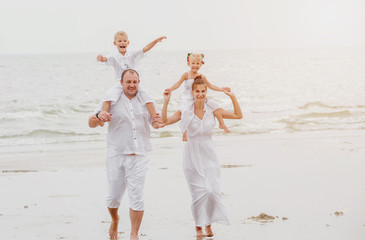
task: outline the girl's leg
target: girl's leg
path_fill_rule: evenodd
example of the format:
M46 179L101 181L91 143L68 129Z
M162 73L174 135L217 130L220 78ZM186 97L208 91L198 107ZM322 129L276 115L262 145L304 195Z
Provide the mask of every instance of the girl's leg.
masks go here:
M183 138L182 141L186 142L187 140L187 132L186 130L183 134Z
M213 112L215 117L216 117L219 123L219 128L223 129L226 133L230 133L230 131L226 126L223 120L222 113L222 109L220 108L218 109Z

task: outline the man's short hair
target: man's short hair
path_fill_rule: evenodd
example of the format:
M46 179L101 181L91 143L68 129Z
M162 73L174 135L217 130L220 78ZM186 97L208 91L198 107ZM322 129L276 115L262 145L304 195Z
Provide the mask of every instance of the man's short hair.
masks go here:
M123 81L124 75L128 72L132 74L136 74L138 77L138 81L139 79L139 75L137 71L133 69L127 69L125 70L124 70L121 76L121 81Z

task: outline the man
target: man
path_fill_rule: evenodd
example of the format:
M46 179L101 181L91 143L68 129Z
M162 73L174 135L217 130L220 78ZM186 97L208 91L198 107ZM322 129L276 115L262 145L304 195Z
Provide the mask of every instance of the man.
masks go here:
M107 157L106 161L108 181L108 185L107 206L112 219L109 234L111 239L117 239L119 218L118 211L121 199L126 189L128 190L130 209L131 232L130 240L138 240L138 234L144 211L143 192L146 170L146 164L148 160L146 153L152 149L149 139L150 135L149 123L156 129L164 126L159 115L151 119L146 107L137 96L139 82L139 75L135 70L127 69L122 73L121 82L123 91L119 99L110 107L110 111L102 111L89 117L89 126L92 128L99 126L103 126L105 122L109 122L107 140Z

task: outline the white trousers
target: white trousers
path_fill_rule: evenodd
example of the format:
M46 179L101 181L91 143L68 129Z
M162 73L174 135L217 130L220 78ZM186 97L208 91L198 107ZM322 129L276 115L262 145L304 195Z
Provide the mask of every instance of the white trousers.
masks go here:
M119 208L121 200L123 196L126 189L128 190L129 200L129 206L132 210L139 211L144 211L144 187L148 158L144 155L118 155L111 157L107 157L106 163L107 169L108 187L108 191L106 203L109 208Z

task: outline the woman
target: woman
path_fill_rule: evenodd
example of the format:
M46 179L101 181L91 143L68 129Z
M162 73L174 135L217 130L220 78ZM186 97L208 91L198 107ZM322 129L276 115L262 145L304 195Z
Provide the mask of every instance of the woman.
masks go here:
M162 111L162 116L163 122L169 125L181 120L180 125L182 133L187 131L189 141L185 145L183 155L183 169L188 186L192 196L192 212L196 227L197 237L214 236L210 225L214 222L219 222L225 224L230 224L225 207L221 202L220 187L220 166L212 139L213 128L215 123L213 111L217 110L213 106L205 104L206 100L207 86L202 78L199 76L194 79L192 87L192 94L194 98L194 105L189 109L184 109L176 111L173 115L167 118L167 107L172 93L165 91L164 95L164 103ZM223 118L230 119L241 119L242 115L240 107L234 94L230 92L225 91L223 92L231 98L234 108L234 112L223 110L222 113ZM203 232L203 227L205 227L205 235Z

